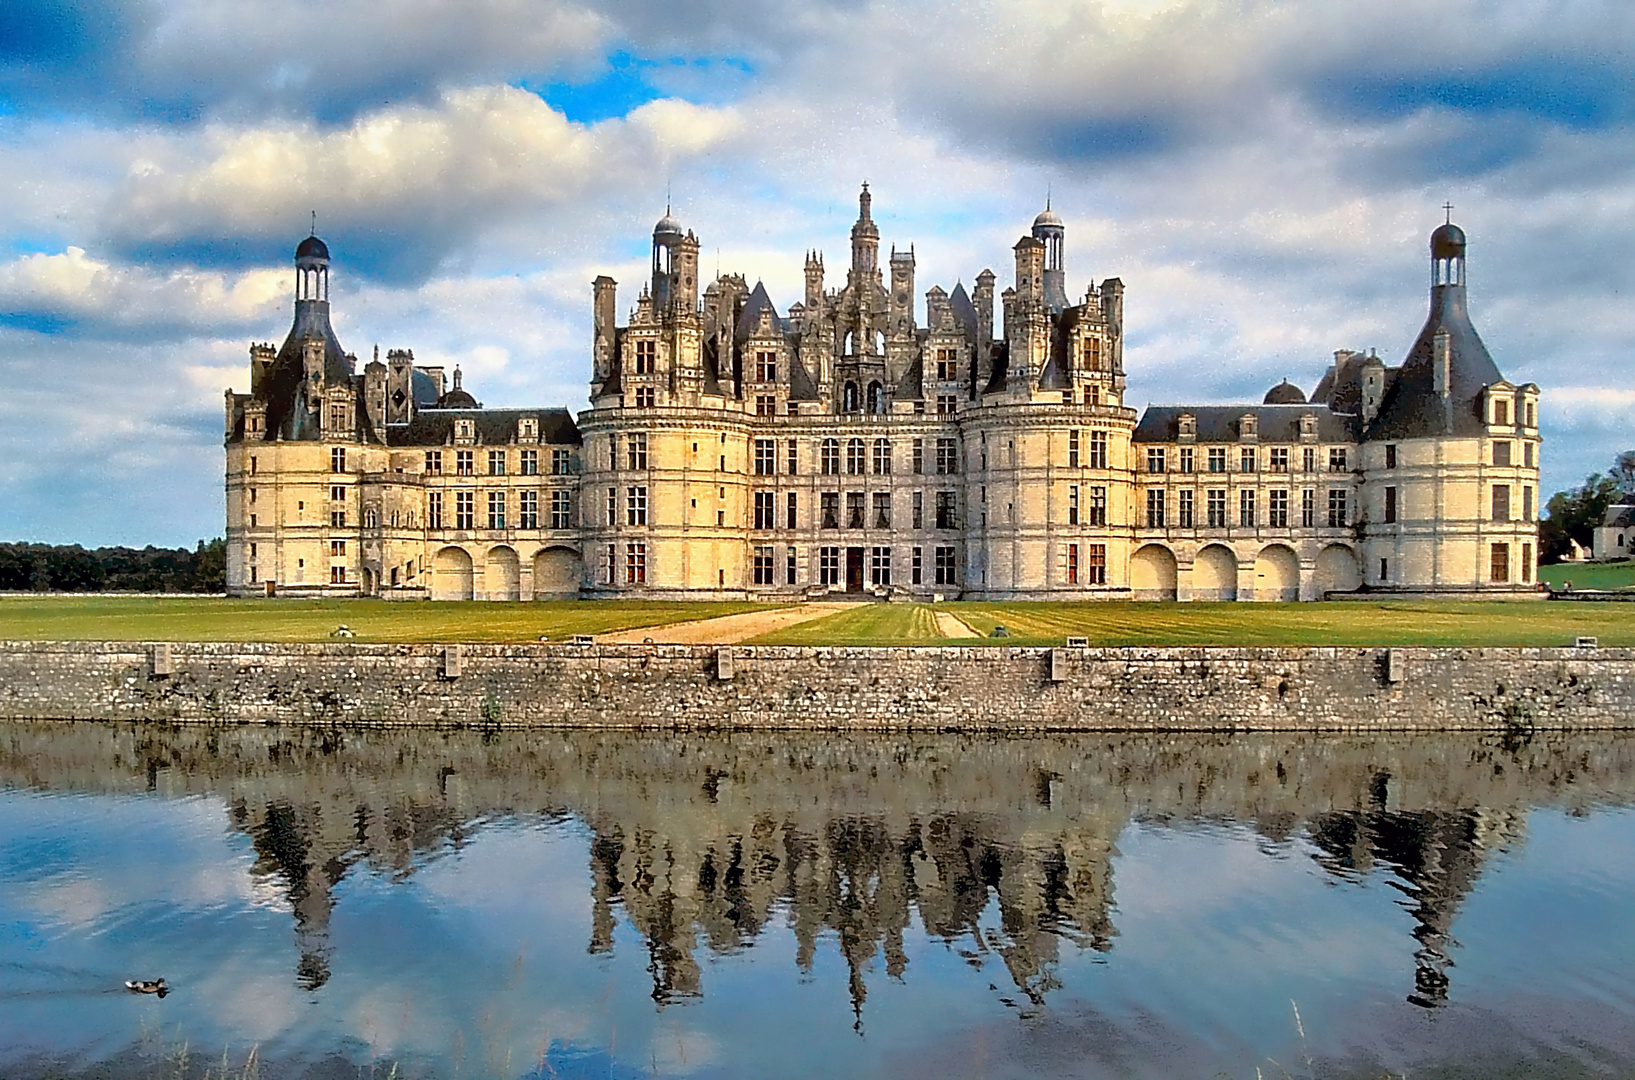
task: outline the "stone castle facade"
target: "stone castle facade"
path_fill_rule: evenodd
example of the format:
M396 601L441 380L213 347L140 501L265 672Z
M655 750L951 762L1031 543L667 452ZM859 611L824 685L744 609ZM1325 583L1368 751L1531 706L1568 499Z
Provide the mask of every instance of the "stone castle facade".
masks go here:
M484 409L460 382L398 350L362 366L341 348L329 319L327 247L311 236L296 249L295 323L282 346L252 345L250 393L226 395L228 587L231 594L367 595L407 599L618 597L793 600L854 593L893 598L1307 600L1348 593L1472 596L1532 593L1537 558L1538 386L1506 382L1468 319L1464 233L1447 223L1431 234L1431 313L1401 366L1341 350L1310 396L1284 382L1254 405L1149 406L1141 415L1125 404L1123 282L1110 277L1075 299L1067 292L1064 222L1047 208L1015 246L1012 284L996 295L996 275L924 294L925 325L918 323L914 251L882 253L865 184L843 283L830 287L822 254L806 255L804 296L781 313L763 286L729 274L700 287L698 239L667 213L654 229L651 277L622 327L613 279L594 281L590 409Z

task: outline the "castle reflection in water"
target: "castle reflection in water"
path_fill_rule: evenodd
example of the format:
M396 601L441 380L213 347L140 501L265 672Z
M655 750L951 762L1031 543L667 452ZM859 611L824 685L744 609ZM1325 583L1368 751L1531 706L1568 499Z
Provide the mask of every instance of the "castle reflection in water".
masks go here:
M1635 785L1635 740L1615 737L1163 735L1026 738L759 733L728 736L581 732L506 733L203 729L62 723L0 727L0 784L36 789L214 795L254 843L256 874L285 894L295 916L299 984L313 990L329 979L335 887L358 863L399 878L461 847L490 820L569 817L589 826L593 916L589 951L611 951L621 912L649 949L654 998L661 1003L707 993L698 957L745 948L773 925L788 925L796 943L794 963L810 971L821 938L832 934L848 968L853 1009L862 1013L876 956L892 978L907 973L904 933L916 917L926 932L972 952L999 955L1021 993L1037 1004L1049 993L1062 947L1114 950L1118 933L1113 862L1117 839L1131 821L1203 820L1237 824L1343 878L1387 868L1413 916L1414 986L1403 988L1410 1001L1431 1008L1447 999L1451 924L1491 852L1520 840L1529 808L1628 802Z

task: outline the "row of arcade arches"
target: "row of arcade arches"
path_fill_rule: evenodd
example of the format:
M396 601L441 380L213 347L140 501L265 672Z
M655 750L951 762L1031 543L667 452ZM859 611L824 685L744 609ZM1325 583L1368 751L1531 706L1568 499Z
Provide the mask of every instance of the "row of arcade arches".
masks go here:
M1272 543L1257 553L1253 565L1253 595L1243 599L1293 601L1301 598L1301 569L1298 554L1289 546ZM1195 600L1239 600L1239 556L1224 544L1210 544L1201 549L1194 558L1191 570L1190 597ZM1176 600L1179 590L1180 572L1174 553L1161 544L1147 544L1136 550L1130 561L1130 585L1136 600ZM1310 575L1315 593L1353 591L1361 585L1360 570L1354 550L1344 544L1333 544L1320 550Z
M481 599L499 601L523 599L521 558L515 549L507 545L497 545L480 554L481 563L463 548L452 546L441 548L433 558L431 600L466 600ZM531 559L532 579L531 598L577 593L582 581L582 563L578 551L564 546L541 548Z

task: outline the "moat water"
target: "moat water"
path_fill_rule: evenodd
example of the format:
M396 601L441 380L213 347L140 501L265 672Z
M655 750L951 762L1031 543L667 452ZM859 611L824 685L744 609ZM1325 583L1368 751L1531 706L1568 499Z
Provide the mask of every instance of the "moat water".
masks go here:
M1135 1077L1626 1076L1635 1073L1635 736L1109 736L1008 739L936 736L215 730L63 723L0 726L0 1075L8 1077L886 1077ZM166 997L127 993L123 980L164 976Z

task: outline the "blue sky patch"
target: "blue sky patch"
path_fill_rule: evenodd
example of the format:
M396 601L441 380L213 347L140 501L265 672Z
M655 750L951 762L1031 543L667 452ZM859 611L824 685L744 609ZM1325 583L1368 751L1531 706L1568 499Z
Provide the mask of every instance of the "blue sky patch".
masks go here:
M1635 81L1628 70L1592 57L1570 59L1545 55L1517 59L1491 69L1388 72L1353 69L1320 81L1313 88L1313 96L1320 105L1344 116L1395 119L1426 109L1441 109L1480 116L1521 115L1570 128L1593 130L1628 121L1635 113Z
M605 71L592 80L580 82L555 82L539 85L524 83L520 86L538 95L573 122L589 124L626 115L647 102L665 97L682 96L694 101L711 102L732 96L754 72L748 62L735 58L689 58L675 57L659 60L642 58L621 49L607 58Z

